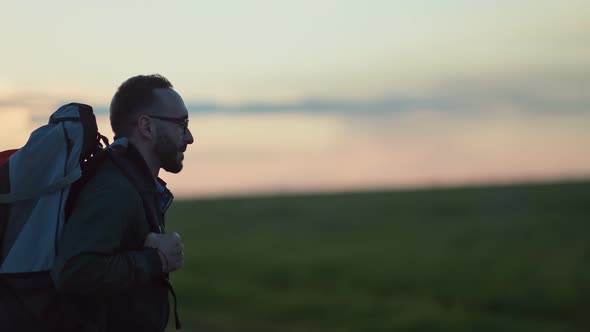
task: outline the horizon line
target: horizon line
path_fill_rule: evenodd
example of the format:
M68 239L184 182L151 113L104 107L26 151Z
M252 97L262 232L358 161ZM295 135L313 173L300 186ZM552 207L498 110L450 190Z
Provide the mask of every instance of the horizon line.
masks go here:
M262 190L258 191L226 193L186 196L183 195L175 198L176 201L227 200L242 199L251 199L293 197L323 196L342 195L368 194L377 193L400 193L421 192L445 190L461 190L466 189L483 190L493 188L527 187L568 184L579 184L590 183L590 173L583 175L538 177L538 178L521 179L492 180L453 182L446 183L442 181L438 184L432 183L426 184L404 185L400 186L390 185L360 188L328 189L282 191Z

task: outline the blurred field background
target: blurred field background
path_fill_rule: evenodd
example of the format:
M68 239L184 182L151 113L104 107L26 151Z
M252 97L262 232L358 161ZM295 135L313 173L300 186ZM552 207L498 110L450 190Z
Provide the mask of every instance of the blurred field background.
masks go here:
M590 181L577 182L425 190L370 192L249 198L186 200L175 203L168 214L168 229L178 231L186 242L186 267L172 276L179 297L181 318L187 331L412 331L416 332L455 331L586 331L590 329L590 244L588 240L590 208Z

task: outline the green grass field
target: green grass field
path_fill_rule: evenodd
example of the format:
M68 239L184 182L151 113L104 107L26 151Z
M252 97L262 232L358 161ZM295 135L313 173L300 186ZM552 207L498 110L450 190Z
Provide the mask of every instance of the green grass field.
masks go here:
M181 318L187 331L483 331L590 331L590 182L569 183L343 194L180 201L174 203L168 215L168 231L179 231L185 243L185 267L171 276L179 298Z

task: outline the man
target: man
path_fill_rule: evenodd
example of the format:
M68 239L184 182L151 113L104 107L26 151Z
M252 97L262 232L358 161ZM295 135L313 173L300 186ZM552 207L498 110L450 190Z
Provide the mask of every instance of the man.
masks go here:
M173 198L158 175L160 168L176 174L182 170L186 146L193 143L193 137L188 126L188 113L183 101L167 79L159 75L132 77L123 83L113 97L110 109L110 121L116 140L109 151L110 157L101 162L96 171L79 193L70 216L64 227L51 275L62 302L66 303L66 322L61 322L62 330L90 331L163 331L167 324L169 313L168 293L171 288L167 275L183 266L183 245L177 233L164 234L164 213Z

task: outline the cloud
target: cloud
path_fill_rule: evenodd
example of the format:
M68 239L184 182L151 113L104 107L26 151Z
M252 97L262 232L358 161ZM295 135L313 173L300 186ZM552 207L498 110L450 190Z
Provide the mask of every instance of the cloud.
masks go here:
M449 112L490 112L503 111L508 109L526 112L590 112L590 71L574 71L568 70L548 71L524 74L515 73L511 74L500 73L465 76L441 81L425 86L423 90L402 93L394 91L376 98L348 98L344 96L333 98L316 97L287 102L274 102L264 101L236 104L227 104L208 101L186 101L189 111L196 114L207 113L312 113L374 115L402 112L424 111ZM55 98L43 93L10 91L0 89L0 111L13 108L26 109L35 121L45 121L46 117L60 105L72 101L65 98ZM107 102L93 105L96 114L101 115L109 114ZM85 102L84 98L78 98L80 102Z
M14 114L14 110L19 110L25 113L30 117L34 117L38 115L49 115L54 107L55 103L54 99L44 93L38 92L17 91L4 89L5 90L0 90L0 113L7 113Z
M317 113L343 113L376 114L424 110L449 111L489 112L498 109L510 108L530 112L590 112L590 96L587 92L590 88L590 72L565 72L547 72L523 75L507 75L500 73L483 77L467 77L441 81L434 86L412 94L401 94L393 92L388 95L371 99L321 98L307 99L284 103L269 102L247 103L235 105L227 105L212 103L188 103L188 108L193 112L229 112L252 113L294 112Z

